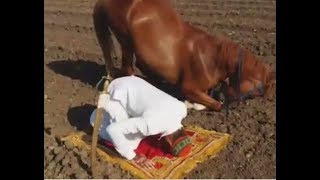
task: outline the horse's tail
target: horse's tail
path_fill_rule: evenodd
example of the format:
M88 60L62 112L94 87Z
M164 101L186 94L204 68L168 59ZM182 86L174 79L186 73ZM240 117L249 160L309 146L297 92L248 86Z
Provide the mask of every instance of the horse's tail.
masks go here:
M95 5L93 12L93 19L96 36L98 40L100 46L104 57L107 73L108 76L114 77L115 69L112 60L111 52L114 52L115 47L114 46L110 29L108 17L107 12L107 8L103 5L103 1L98 1Z

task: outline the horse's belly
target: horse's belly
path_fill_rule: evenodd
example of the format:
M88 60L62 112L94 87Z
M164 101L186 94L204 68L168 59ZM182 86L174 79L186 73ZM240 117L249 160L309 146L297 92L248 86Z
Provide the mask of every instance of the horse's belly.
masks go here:
M181 44L181 40L183 37L183 27L179 19L175 16L174 11L168 10L168 7L157 1L153 1L157 4L146 3L147 2L136 5L134 10L131 12L128 25L130 30L131 37L135 50L135 54L140 58L136 61L142 61L141 64L143 64L151 71L160 75L168 81L177 81L179 74L181 60L180 59L179 51ZM173 15L168 18L168 14L172 13ZM145 11L141 11L142 8Z
M150 46L144 45L140 45L136 48L135 52L138 58L137 59L137 63L140 63L144 65L145 69L150 72L153 73L157 74L164 78L168 81L173 83L177 81L178 77L179 69L179 62L177 57L174 52L166 51L167 53L160 48Z
M170 83L175 84L178 80L179 72L180 68L178 62L174 59L167 57L161 58L164 57L159 54L155 53L156 54L152 54L152 52L146 52L148 53L137 54L137 63L143 65L145 71L152 74L156 74L160 76ZM135 52L139 52L141 51L137 51Z

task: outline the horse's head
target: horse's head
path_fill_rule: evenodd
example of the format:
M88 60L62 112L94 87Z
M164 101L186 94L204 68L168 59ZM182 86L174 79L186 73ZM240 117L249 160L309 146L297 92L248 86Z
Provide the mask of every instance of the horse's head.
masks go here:
M237 68L231 76L226 80L229 85L226 90L225 94L233 99L238 99L242 100L251 99L257 97L271 97L273 88L272 84L276 77L275 71L271 71L271 68L265 64L260 60L259 60L253 55L246 51L242 52L239 51L237 66L234 66Z

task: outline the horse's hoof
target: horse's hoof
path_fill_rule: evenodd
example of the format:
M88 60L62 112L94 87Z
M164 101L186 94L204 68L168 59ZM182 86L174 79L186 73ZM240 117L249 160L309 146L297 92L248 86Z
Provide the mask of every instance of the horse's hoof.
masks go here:
M194 109L198 111L200 111L206 109L206 106L202 105L203 104L194 103L193 106Z
M193 104L186 100L184 102L185 106L186 104L187 109L192 109L193 108Z

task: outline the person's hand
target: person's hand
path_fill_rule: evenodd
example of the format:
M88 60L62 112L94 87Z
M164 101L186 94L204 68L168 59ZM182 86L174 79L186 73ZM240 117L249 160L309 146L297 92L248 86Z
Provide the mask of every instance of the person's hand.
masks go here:
M155 167L155 163L151 160L147 159L147 157L145 155L141 154L137 154L135 158L132 160L136 163L144 168L149 169L153 169Z

